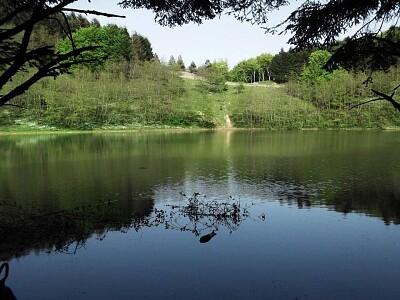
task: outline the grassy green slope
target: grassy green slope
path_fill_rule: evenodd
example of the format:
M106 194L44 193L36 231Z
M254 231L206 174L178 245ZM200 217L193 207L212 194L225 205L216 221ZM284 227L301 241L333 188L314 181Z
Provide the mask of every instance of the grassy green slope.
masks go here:
M380 103L364 106L354 110L317 109L311 102L289 96L284 87L269 82L257 84L237 85L230 82L225 90L218 92L209 92L201 78L181 78L158 66L147 66L138 78L128 79L111 69L98 74L83 70L78 71L71 75L64 75L56 80L47 78L41 81L22 96L17 98L13 104L23 105L24 109L19 109L8 107L0 107L0 131L18 131L68 129L115 129L183 127L200 128L225 128L230 126L229 121L237 128L259 128L282 129L315 128L383 128L400 126L400 121L395 110Z

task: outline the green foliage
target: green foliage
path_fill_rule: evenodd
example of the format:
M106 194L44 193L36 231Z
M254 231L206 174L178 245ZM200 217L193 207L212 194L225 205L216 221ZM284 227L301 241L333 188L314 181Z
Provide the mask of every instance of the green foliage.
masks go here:
M260 77L259 80L265 81L266 79L270 80L271 78L271 67L272 61L274 56L268 53L264 53L256 57L256 59L261 71Z
M359 109L350 111L347 109L319 108L308 102L292 97L288 96L282 88L272 88L267 90L264 88L251 87L246 89L244 93L237 95L232 104L231 113L231 119L236 127L253 128L286 129L315 128L323 129L358 128L384 128L390 126L400 126L400 121L395 111L391 109L390 104L382 103L377 103L369 105L366 109Z
M297 79L303 70L307 63L310 52L306 50L302 51L296 52L292 50L287 51L287 52L282 49L279 53L273 57L270 68L272 77L275 82L279 83L283 83L287 82L291 79Z
M255 128L293 129L298 128L317 127L317 121L315 117L312 117L316 112L315 108L310 104L286 95L283 91L278 88L267 88L251 87L246 89L243 93L237 95L232 104L232 113L231 118L236 127Z
M13 104L23 106L25 110L13 109L0 111L3 126L11 126L17 118L27 120L23 123L35 123L39 122L40 126L50 126L60 128L81 129L86 130L116 126L132 127L143 126L168 126L212 128L216 126L215 118L213 112L216 108L211 108L214 102L204 103L207 96L192 89L192 94L187 93L187 83L177 74L175 69L161 64L155 61L149 61L135 65L135 76L130 78L125 75L129 62L106 62L102 69L94 73L85 68L76 70L70 75L62 75L60 80L45 79L25 94L15 99ZM9 111L16 112L11 115Z
M171 55L169 61L168 60L168 65L172 67L175 66L176 66L176 61L173 55Z
M361 76L355 73L351 74L342 68L339 68L330 72L325 68L326 62L330 59L331 55L328 51L322 50L316 50L310 56L309 61L296 84L294 80L288 84L288 90L291 95L298 97L304 100L312 102L317 108L330 109L350 109L352 100L358 97L365 97L371 95L369 89L362 85L363 76L368 77L364 74Z
M362 102L366 101L375 97L370 88L378 90L389 91L394 89L400 79L400 70L397 68L392 68L387 72L379 72L375 73L373 82L366 86L363 82L368 76L368 74L359 72L355 73L350 73L343 69L338 69L329 74L328 79L318 81L313 84L309 84L305 81L293 80L286 84L286 89L289 94L293 96L309 102L312 102L317 109L332 110L342 110L347 111L353 106ZM391 114L388 118L388 112L391 108L391 104L380 101L381 102L373 103L357 108L357 111L365 109L365 114L372 115L371 110L377 119L376 122L368 121L368 126L377 125L384 119L384 124L397 123ZM357 124L363 124L365 121L365 117ZM354 114L353 109L350 113ZM382 113L381 117L378 112Z
M208 59L207 58L204 64L205 69L206 68L210 68L211 66L211 61Z
M251 82L255 82L257 72L260 68L256 60L257 59L252 58L247 60L239 62L230 72L230 78L232 81L241 82L245 82L249 83Z
M181 55L179 55L177 59L176 63L181 70L185 70L185 65Z
M71 14L67 15L66 19L67 18L71 32L74 32L82 28L93 26L94 27L100 27L97 20L93 21L95 22L90 22L86 17L80 14L76 14L72 12ZM58 26L55 27L58 28L59 33L61 33L61 28ZM60 15L60 19L63 19Z
M44 128L64 128L88 130L98 128L129 128L143 126L163 126L213 128L217 126L224 126L224 115L229 115L235 127L287 129L308 128L382 128L390 126L400 126L400 120L392 108L384 102L372 103L364 107L349 111L348 107L369 96L369 89L360 84L356 84L362 76L355 77L347 72L339 72L316 91L319 101L313 104L309 99L299 99L308 95L308 86L301 82L289 82L284 86L268 85L261 87L239 85L217 93L211 93L198 87L199 81L180 78L174 68L152 61L137 64L134 77L130 78L126 76L127 62L115 63L110 62L105 64L103 69L95 73L87 69L77 69L70 75L62 75L61 80L44 79L25 94L15 99L12 104L24 106L23 110L8 107L0 109L1 125L10 128L14 123L25 124L36 124ZM390 73L381 75L381 80L374 83L375 88L392 88L391 84L387 85L386 80L388 75L394 84L400 77L400 71L393 69ZM351 93L359 98L353 101L347 96Z
M133 33L131 37L132 49L132 55L134 59L141 61L149 61L153 59L154 57L151 44L149 40L145 37L136 32L134 33Z
M92 51L81 54L79 58L87 61L84 65L92 70L98 69L105 64L106 61L110 61L129 60L132 54L131 41L128 33L125 28L121 28L116 25L108 25L104 27L88 27L77 30L73 35L75 45L79 48L89 46L95 46L99 47ZM71 42L67 37L58 44L58 51L61 53L67 53L72 50L72 46Z
M327 62L331 56L329 52L325 50L318 50L311 53L309 59L307 66L305 67L300 76L300 79L310 85L315 85L322 81L329 80L330 76L330 72L327 71L324 67Z
M228 64L226 60L219 61L215 61L211 64L206 62L206 64L198 68L198 75L206 79L206 81L199 82L198 86L201 90L211 92L219 93L227 90L226 82L228 78L229 70Z
M80 14L70 13L72 14L66 14L65 17L60 14L57 14L52 18L47 19L40 22L35 26L30 39L29 44L29 49L35 49L39 47L44 47L50 44L55 45L61 40L67 37L67 32L62 29L67 27L66 21L68 22L71 33L75 32L81 28L84 28L92 26L96 27L100 27L100 25L96 19L90 21L84 16Z
M229 80L235 82L247 82L247 78L246 74L244 61L242 61L235 65L233 69L229 72Z
M242 93L245 89L244 85L241 81L239 84L237 84L233 87L235 92L238 94Z
M189 66L189 72L191 73L195 73L197 72L197 68L196 64L192 61L190 65Z
M260 55L255 58L251 58L247 60L239 62L230 72L229 77L230 75L230 80L238 82L245 82L250 83L264 81L267 79L270 80L271 76L271 69L270 69L273 57L271 54L264 53Z
M225 84L228 69L226 61L216 62L199 68L200 76L204 75L207 81L184 79L180 78L178 69L164 65L154 60L144 62L123 60L119 62L106 61L103 66L94 73L85 68L75 69L71 75L64 74L57 82L48 78L41 81L27 93L15 99L12 104L23 106L24 110L9 108L0 110L1 126L14 129L15 124L36 124L42 128L67 128L88 130L98 128L134 128L142 126L166 126L212 128L225 125L224 116L228 114L235 127L287 129L308 128L382 128L390 126L400 126L400 120L394 111L384 102L371 103L365 107L349 111L349 107L371 97L370 87L362 86L362 80L367 74L352 74L342 69L336 70L329 75L329 80L317 80L317 84L309 84L305 81L290 81L282 87L273 83L254 86L241 84L231 87ZM381 90L392 90L400 79L400 69L394 68L388 72L376 74L372 87ZM22 73L12 84L17 85L31 74Z

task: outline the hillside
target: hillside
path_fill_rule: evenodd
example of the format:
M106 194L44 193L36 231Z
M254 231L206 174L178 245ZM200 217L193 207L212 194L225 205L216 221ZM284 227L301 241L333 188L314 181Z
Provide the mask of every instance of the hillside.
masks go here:
M395 113L391 108L379 103L349 111L348 109L319 109L310 102L288 95L290 84L280 85L270 82L262 82L254 84L245 84L224 82L218 84L200 76L177 72L157 63L148 62L137 66L135 77L127 78L122 71L122 67L114 64L106 67L103 71L94 73L85 69L77 69L71 75L65 74L55 80L47 78L31 88L27 93L15 99L13 103L21 108L7 106L0 108L1 122L1 131L57 130L74 129L72 130L156 128L246 128L291 129L322 128L386 128L400 125Z

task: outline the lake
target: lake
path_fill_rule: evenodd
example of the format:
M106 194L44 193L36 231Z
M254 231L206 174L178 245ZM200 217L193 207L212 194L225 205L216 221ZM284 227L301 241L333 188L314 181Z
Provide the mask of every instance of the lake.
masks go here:
M19 299L400 299L400 132L370 131L271 131L224 130L220 131L151 131L116 133L21 135L0 135L0 258L9 264L9 274L6 284Z

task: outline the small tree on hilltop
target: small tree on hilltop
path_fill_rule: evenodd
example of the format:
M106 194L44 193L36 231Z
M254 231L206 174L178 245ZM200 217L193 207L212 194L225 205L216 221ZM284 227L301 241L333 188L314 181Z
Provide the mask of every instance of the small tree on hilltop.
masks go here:
M169 61L168 60L168 65L172 67L176 66L176 64L177 64L175 59L173 55L171 55Z
M176 63L181 70L185 70L185 65L181 55L179 55L177 59Z
M190 65L189 66L189 72L191 73L195 73L197 72L197 68L196 64L192 61Z

